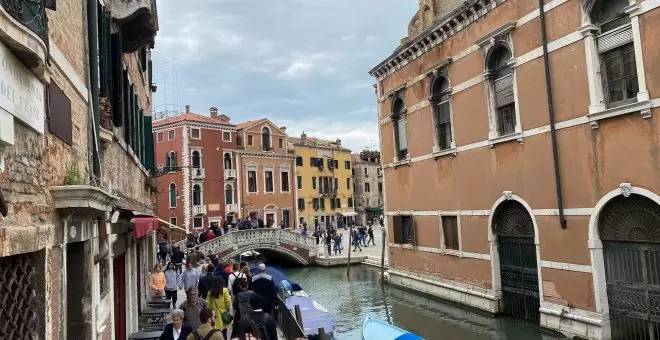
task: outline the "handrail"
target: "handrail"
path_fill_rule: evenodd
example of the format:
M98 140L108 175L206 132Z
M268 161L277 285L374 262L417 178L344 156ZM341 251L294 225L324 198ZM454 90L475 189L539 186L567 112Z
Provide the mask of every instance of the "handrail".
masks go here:
M205 253L217 244L219 248L234 246L244 244L251 244L259 240L264 241L269 240L263 236L256 236L261 234L265 235L269 234L275 237L271 240L283 240L288 242L292 242L301 246L311 249L315 248L315 241L314 237L301 235L289 230L276 228L261 228L257 229L252 229L233 231L215 238L209 241L194 245ZM174 244L174 246L178 246L181 250L185 252L187 248L186 244L187 238Z
M293 340L305 337L305 333L303 329L296 319L292 312L288 308L283 300L279 296L275 302L275 312L274 312L277 325L284 334L286 340Z

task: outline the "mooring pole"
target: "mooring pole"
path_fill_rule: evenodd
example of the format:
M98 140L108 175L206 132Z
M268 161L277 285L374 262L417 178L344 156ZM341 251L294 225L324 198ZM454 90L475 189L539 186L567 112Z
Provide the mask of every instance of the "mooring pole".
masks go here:
M353 240L352 233L353 229L353 225L351 223L349 230L348 244L349 244L348 254L347 269L347 277L350 277L350 273L351 257L351 249Z
M382 242L381 261L381 271L380 275L381 281L381 285L384 285L384 270L385 264L386 238L386 233L384 228L382 228Z

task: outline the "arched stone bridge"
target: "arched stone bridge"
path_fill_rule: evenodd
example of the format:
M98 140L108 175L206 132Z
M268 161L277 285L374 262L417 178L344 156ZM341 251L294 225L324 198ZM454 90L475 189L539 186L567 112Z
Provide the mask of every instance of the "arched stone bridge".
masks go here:
M308 265L315 263L317 255L317 247L315 243L315 238L298 234L287 230L268 228L262 229L255 229L232 232L215 238L212 240L199 245L199 249L205 254L216 254L221 258L226 260L248 251L253 250L260 252L273 252L299 264ZM180 247L185 250L185 241L175 244Z

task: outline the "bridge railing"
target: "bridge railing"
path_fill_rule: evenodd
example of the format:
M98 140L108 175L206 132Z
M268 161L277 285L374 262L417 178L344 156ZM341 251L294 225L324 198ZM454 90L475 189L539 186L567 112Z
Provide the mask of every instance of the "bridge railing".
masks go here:
M250 246L256 244L276 244L281 242L295 245L299 247L311 250L315 250L315 238L308 236L301 235L285 229L267 228L261 229L251 229L232 232L222 235L204 243L196 245L203 253L207 254L210 252L216 253L224 251L231 248L237 249L244 246ZM186 239L173 244L185 252L186 248Z
M296 319L293 313L288 308L283 300L279 296L275 302L275 319L280 329L284 334L286 340L293 340L301 338L305 338L305 333L303 328Z

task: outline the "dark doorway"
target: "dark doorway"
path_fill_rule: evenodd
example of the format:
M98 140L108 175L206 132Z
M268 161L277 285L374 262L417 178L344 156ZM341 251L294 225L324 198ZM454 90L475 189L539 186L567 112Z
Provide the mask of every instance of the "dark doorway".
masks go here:
M611 323L612 339L639 339L660 340L660 205L643 196L634 194L628 197L620 196L607 203L600 214L598 221L599 234L602 241L607 287L607 293Z
M67 291L67 339L71 340L88 339L92 339L93 336L91 320L92 316L85 313L86 310L91 310L92 302L91 285L92 279L88 274L91 263L87 259L87 241L66 244L67 258L67 283L66 287Z
M521 203L509 199L498 206L493 217L493 232L497 235L502 292L502 311L506 314L537 323L540 321L540 303L538 281L538 273L534 227L532 219L527 210Z
M125 257L123 254L116 257L113 261L114 280L115 324L115 337L118 339L126 339L126 292L125 269Z
M284 227L287 228L291 227L290 226L290 211L288 210L283 210L282 213L282 219L284 223Z

